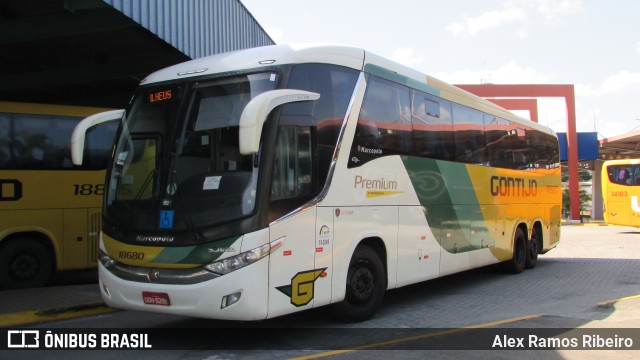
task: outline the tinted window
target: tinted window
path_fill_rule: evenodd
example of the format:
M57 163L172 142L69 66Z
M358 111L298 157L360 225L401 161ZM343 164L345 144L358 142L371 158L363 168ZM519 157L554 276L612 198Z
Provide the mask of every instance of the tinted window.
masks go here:
M426 93L415 91L413 96L412 117L412 122L414 137L414 153L418 156L446 160L452 160L454 151L453 126L452 126L450 102Z
M321 94L320 99L315 101L291 103L284 105L282 111L282 123L303 124L315 127L315 134L317 141L318 180L320 189L324 186L341 127L358 77L358 71L334 65L318 64L302 64L292 68L287 88L311 91Z
M522 124L517 123L459 104L385 80L370 76L357 127L349 159L349 167L355 167L382 156L393 155L412 155L428 158L511 169L528 170L555 168L559 166L559 149L556 137ZM411 93L411 128L407 123L407 93Z
M607 173L610 181L615 184L631 186L632 185L640 186L640 166L636 165L611 165L607 167Z
M411 154L411 117L410 94L409 88L376 77L370 76L358 122L349 160L349 167L359 166L378 157L393 155Z
M70 142L71 134L76 125L81 119L80 117L55 116L23 114L11 114L5 113L0 116L0 167L10 169L63 169L72 167L70 148Z
M10 114L0 113L0 169L7 168L12 158L12 144L11 133L12 135L11 125Z
M104 123L93 127L88 130L85 136L85 148L83 158L83 167L89 169L105 169L112 149L115 133L119 124L116 120L112 122Z
M487 156L489 165L497 167L510 168L511 166L511 162L507 155L507 150L509 147L510 132L509 134L510 122L506 120L489 114L485 114L485 134L487 145Z
M486 144L484 129L484 114L477 110L461 105L454 103L452 107L453 123L455 142L455 159L460 162L473 164L486 165L487 161Z
M286 126L281 126L276 147L276 159L272 177L271 200L279 200L308 195L311 194L312 184L312 157L311 134L309 127Z
M271 188L269 212L269 222L283 216L297 208L315 196L316 185L314 181L312 135L311 127L286 125L280 127L275 150L275 161L271 181Z

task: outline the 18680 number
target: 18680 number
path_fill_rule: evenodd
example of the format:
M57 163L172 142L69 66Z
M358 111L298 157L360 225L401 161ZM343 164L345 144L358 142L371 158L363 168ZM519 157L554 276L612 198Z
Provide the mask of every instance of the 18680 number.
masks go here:
M145 254L141 252L119 251L118 256L118 257L122 259L137 260L144 260Z

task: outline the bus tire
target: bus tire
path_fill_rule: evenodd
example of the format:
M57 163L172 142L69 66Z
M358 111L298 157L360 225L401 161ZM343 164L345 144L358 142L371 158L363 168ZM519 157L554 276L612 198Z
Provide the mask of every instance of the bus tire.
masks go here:
M527 243L526 238L523 231L519 228L517 228L515 233L514 240L513 257L509 260L502 263L502 267L505 272L512 274L516 274L520 273L524 270L527 256Z
M350 262L347 277L345 299L341 302L333 305L333 313L339 320L347 322L358 322L370 319L377 311L381 307L386 287L386 274L383 263L376 252L368 246L358 246L355 251Z
M537 263L540 244L540 240L538 232L536 228L537 227L533 227L531 235L531 239L527 243L527 254L525 264L525 269L531 269L535 267Z
M27 238L16 238L1 246L0 251L0 289L15 289L37 287L44 286L49 280L53 272L53 263L51 255L46 246L40 242Z

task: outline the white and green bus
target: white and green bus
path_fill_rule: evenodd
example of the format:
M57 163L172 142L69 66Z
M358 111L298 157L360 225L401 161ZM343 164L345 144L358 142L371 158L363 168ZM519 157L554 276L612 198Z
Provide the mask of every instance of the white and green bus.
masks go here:
M367 320L379 309L386 290L482 266L501 263L508 272L517 273L536 266L537 256L558 245L561 216L561 187L558 144L554 133L544 126L520 118L476 96L361 49L342 47L307 47L273 46L220 54L180 64L151 74L142 82L121 122L106 180L99 268L101 292L106 303L112 307L219 319L258 320L331 304L338 315L349 321Z

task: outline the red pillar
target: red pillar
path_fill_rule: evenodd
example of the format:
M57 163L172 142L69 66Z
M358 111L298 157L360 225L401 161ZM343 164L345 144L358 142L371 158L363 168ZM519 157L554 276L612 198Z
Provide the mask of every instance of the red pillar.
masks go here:
M569 180L570 202L571 220L580 220L579 183L578 160L578 147L576 126L575 101L573 84L570 90L565 94L565 98L567 109L567 115L568 119L567 124L567 142L568 160Z
M574 85L543 85L539 84L531 85L515 85L477 84L475 85L455 85L461 88L483 98L493 98L497 97L512 98L553 97L561 97L565 99L567 110L567 143L569 178L570 208L570 220L580 220L579 188L578 173L578 149L576 124Z

